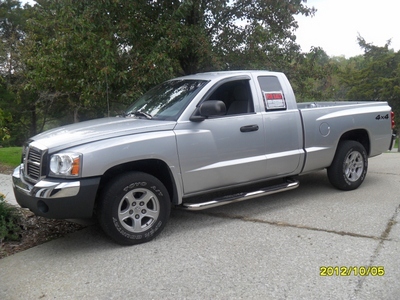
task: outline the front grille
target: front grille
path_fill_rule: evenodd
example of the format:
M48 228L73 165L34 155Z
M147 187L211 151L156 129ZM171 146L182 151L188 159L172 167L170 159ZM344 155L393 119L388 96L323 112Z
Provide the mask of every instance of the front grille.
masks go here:
M43 169L44 159L44 155L46 152L46 150L35 147L31 145L28 145L23 152L24 170L24 174L27 179L32 182L38 182L44 175Z

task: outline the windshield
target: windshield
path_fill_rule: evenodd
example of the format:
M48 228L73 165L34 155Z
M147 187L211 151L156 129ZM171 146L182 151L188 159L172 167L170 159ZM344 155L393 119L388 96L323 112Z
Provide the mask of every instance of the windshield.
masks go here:
M177 120L177 119L184 109L192 99L205 85L208 81L200 80L172 80L163 83L155 87L143 95L128 108L125 114L127 116L131 116L144 117L148 119L169 120Z

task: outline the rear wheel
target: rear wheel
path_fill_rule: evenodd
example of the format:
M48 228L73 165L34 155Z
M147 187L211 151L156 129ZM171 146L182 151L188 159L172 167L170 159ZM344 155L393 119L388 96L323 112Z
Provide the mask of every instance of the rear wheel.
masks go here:
M331 184L335 187L341 190L353 190L359 187L364 180L367 172L368 164L368 157L365 148L359 142L353 141L344 141L339 143L338 148L331 166L327 170L328 177Z
M98 212L98 216L99 222L105 233L115 240L118 244L129 245L143 243L151 240L161 232L168 220L171 206L168 192L163 184L158 179L151 175L140 172L130 172L118 176L107 185L99 199Z

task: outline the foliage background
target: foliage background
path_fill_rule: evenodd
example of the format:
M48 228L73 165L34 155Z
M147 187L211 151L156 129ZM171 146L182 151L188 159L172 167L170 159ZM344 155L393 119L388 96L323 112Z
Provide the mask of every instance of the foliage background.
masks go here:
M322 48L314 47L304 54L296 43L296 23L294 16L301 14L310 17L317 12L303 0L253 0L217 1L193 0L180 1L128 0L104 0L100 1L82 0L37 0L35 5L22 7L20 2L15 0L0 0L0 146L19 146L29 137L49 128L74 122L117 114L143 92L162 81L181 75L205 71L248 69L266 69L285 72L292 84L298 101L353 100L387 101L400 116L400 53L390 49L390 41L382 47L371 45L359 35L358 40L365 54L347 59L343 57L329 57Z

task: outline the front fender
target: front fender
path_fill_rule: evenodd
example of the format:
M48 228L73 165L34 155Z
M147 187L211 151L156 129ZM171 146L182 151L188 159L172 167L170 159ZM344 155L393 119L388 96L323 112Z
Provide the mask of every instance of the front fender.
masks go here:
M81 177L91 177L102 176L109 170L117 166L147 160L159 160L164 162L168 167L173 177L176 187L178 202L182 200L182 179L180 173L180 168L175 135L174 131L162 131L158 132L154 132L131 135L93 142L68 149L68 151L82 153L82 166Z

